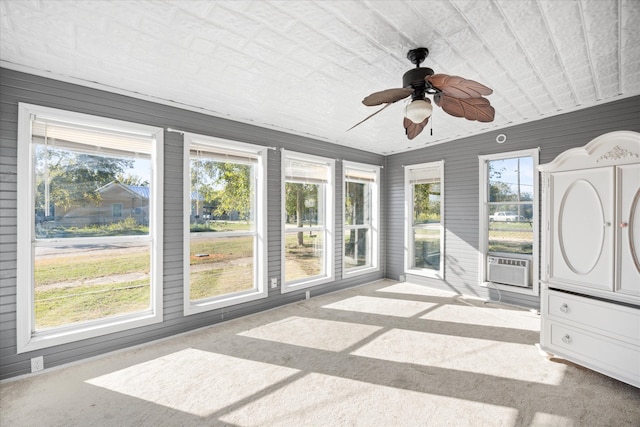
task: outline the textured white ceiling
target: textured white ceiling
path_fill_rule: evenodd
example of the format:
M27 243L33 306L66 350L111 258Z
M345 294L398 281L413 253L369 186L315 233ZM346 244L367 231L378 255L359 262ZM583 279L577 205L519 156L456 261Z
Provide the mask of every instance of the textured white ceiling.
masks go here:
M543 0L331 1L263 1L121 0L115 1L1 0L0 66L193 109L210 114L383 154L396 153L527 122L640 93L640 0ZM402 122L404 102L398 102L350 132L345 130L377 109L360 104L364 96L383 89L401 87L403 73L414 66L406 58L407 50L423 46L431 51L424 64L439 73L458 75L484 83L495 91L488 98L496 110L495 122L482 123L451 117L436 106L432 120L433 137L427 129L411 142L405 137Z

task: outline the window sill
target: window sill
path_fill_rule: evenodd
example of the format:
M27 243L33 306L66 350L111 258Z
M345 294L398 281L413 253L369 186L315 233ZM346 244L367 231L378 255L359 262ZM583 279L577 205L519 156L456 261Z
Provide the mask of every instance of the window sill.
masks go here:
M492 282L482 282L479 284L481 287L497 289L500 291L504 291L526 295L537 296L539 295L538 288L535 284L538 282L534 281L534 286L530 287L522 287L513 285L509 285Z
M202 300L191 302L186 294L185 298L184 315L186 316L205 312L217 309L257 300L268 297L268 293L266 289L257 291L253 290L236 294L230 296L228 295L217 298Z
M444 280L444 278L440 271L429 270L425 269L409 269L405 271L405 275L413 275L442 280Z
M371 273L380 272L380 268L378 267L365 266L365 267L346 269L343 266L343 277L347 278L348 277L353 277Z
M146 313L123 316L116 318L93 323L73 326L62 327L32 334L23 342L18 338L17 351L18 354L92 338L154 324L162 322L162 313L150 313Z
M330 277L324 276L312 279L298 282L284 283L281 288L281 292L282 294L296 291L332 282L335 280L333 276Z

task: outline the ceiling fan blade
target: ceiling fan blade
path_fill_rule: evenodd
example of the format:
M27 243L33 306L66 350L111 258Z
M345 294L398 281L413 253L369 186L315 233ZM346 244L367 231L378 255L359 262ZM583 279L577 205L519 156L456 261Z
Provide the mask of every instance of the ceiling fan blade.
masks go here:
M429 116L422 122L418 124L415 123L406 117L404 117L403 124L407 136L409 140L413 139L422 132L422 131L426 126L429 120Z
M433 86L440 90L446 95L461 99L472 98L477 98L492 94L493 90L486 86L473 80L469 80L458 76L452 76L444 74L436 74L426 77L426 80Z
M434 99L436 105L440 106L444 111L453 116L458 117L463 117L469 120L476 120L480 122L490 122L494 120L495 110L486 98L481 97L461 99L443 94L435 94Z
M368 96L363 99L362 103L367 106L372 106L379 105L385 103L393 103L405 98L412 94L414 90L413 88L396 88L394 89L389 89L374 93Z
M351 128L347 129L347 132L361 124L367 120L385 109L391 105L393 104L391 103L389 103L385 105L385 106L371 114L364 119L352 126Z

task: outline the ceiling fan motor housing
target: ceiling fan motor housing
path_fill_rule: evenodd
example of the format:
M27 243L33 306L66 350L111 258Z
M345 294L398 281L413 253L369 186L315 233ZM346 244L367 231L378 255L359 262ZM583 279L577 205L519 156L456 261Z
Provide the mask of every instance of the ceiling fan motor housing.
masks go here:
M425 79L426 77L434 74L434 72L431 68L425 67L418 67L410 70L406 72L403 76L403 88L413 88L414 90L412 97L413 100L420 99L424 99L425 92L430 93L427 86L429 86Z
M403 87L407 88L412 87L420 86L425 84L425 79L426 77L434 74L434 72L431 68L425 67L419 67L408 70L403 76Z

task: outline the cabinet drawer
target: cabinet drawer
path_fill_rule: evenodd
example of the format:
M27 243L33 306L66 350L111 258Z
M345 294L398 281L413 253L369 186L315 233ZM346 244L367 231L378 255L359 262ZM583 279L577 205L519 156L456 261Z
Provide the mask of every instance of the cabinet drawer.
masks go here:
M640 345L640 310L622 305L550 290L546 294L547 301L545 313L553 319L599 333L636 345Z
M603 373L623 380L637 386L640 382L640 347L634 346L619 342L559 323L549 322L547 326L548 330L548 345L551 350L556 351L561 355L569 357L586 366Z

